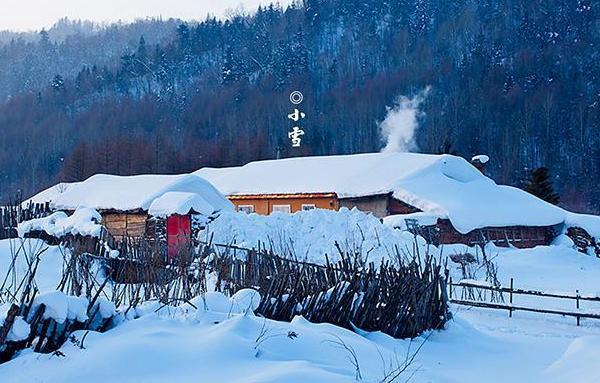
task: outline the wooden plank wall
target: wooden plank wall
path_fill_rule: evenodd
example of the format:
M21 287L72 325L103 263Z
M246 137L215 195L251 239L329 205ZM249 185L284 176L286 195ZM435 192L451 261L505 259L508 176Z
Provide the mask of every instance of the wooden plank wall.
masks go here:
M102 222L106 227L111 235L116 238L123 237L143 237L146 233L146 222L148 217L147 214L124 214L112 213L110 214L104 214Z

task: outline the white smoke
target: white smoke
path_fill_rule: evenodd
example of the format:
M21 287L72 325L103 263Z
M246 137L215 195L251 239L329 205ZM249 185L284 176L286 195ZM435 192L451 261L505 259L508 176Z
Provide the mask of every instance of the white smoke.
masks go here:
M424 114L419 109L421 104L427 96L430 90L429 86L411 98L402 95L398 97L393 107L386 107L387 111L385 119L378 124L382 140L386 144L381 152L406 152L419 150L415 138L418 127L418 118Z

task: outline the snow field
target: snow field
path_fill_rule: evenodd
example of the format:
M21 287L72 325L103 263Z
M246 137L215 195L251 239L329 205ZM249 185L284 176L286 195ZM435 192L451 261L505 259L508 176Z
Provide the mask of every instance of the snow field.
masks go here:
M379 382L423 346L399 381L405 381L410 375L413 382L556 382L595 382L597 370L592 363L600 351L600 329L599 325L577 327L567 323L519 317L510 319L501 313L453 307L455 317L446 330L426 334L414 340L396 340L382 333L357 333L328 324L313 324L298 316L290 323L278 322L255 316L251 313L228 313L194 308L188 304L165 308L149 301L137 310L138 319L126 321L104 334L80 331L74 333L75 341L66 343L60 350L64 356L34 354L26 350L17 358L0 366L0 376L3 382L78 382L103 383L107 381L132 382L217 382L356 382L357 370L363 382ZM229 302L229 298L213 293L205 300L210 304Z
M104 334L75 332L75 343L67 342L60 350L65 356L35 354L27 349L13 360L0 366L0 381L12 383L28 382L169 382L355 382L357 377L356 359L363 382L378 382L396 368L424 342L423 347L400 381L446 383L493 382L597 382L600 372L595 361L600 354L600 321L584 320L579 328L573 318L516 312L508 319L508 312L452 306L454 317L445 330L426 334L414 340L398 340L381 333L352 332L329 324L313 324L299 317L288 323L263 319L252 314L261 297L254 290L244 290L230 298L214 291L192 300L177 307L163 307L157 302L146 302L119 319L119 325ZM415 243L412 235L381 224L377 218L347 208L339 213L317 210L289 216L278 214L267 217L227 213L209 225L203 235L217 243L234 243L246 247L256 247L260 241L277 252L294 249L294 257L322 263L326 253L334 262L338 254L333 242L338 241L344 249L359 251L375 263L394 257L394 247L411 250ZM566 294L600 295L600 259L576 252L569 241L561 237L553 245L524 250L486 246L486 253L498 266L498 278L507 287L512 276L516 288L535 289ZM12 262L11 252L17 252L17 279L25 273L32 256L47 248L42 254L36 283L41 292L37 302L48 304L51 309L47 315L59 320L84 318L82 298L64 296L54 291L60 279L64 250L31 239L0 241L0 274L2 278ZM514 296L514 303L552 308L574 309L573 302ZM438 256L469 252L481 258L481 250L459 244L428 249ZM9 336L11 340L23 339L29 332L28 324L19 317ZM100 300L100 311L103 318L113 315L116 309L109 301ZM449 262L454 282L462 279L459 265ZM582 302L582 310L596 310L599 306ZM419 251L427 251L427 246L418 238ZM3 318L8 307L0 306L0 324ZM484 281L483 269L476 272L477 280Z

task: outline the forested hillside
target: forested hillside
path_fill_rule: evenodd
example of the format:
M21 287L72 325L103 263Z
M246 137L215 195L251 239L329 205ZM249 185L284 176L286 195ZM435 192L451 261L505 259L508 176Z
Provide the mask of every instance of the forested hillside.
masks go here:
M128 174L146 172L184 172L202 167L240 164L251 160L311 154L334 154L375 151L382 147L378 124L399 95L412 96L430 85L431 89L423 103L417 142L421 151L432 152L450 149L466 157L483 152L491 157L489 172L497 181L519 185L530 169L541 166L549 168L565 205L580 211L600 212L600 196L595 192L600 174L600 5L590 0L455 0L308 0L284 10L274 6L260 9L256 14L187 25L156 21L136 35L130 26L117 26L90 34L82 32L55 40L43 32L36 41L14 40L0 47L0 131L0 167L3 198L21 188L26 195L58 180L75 181L97 172ZM287 137L290 90L304 92L305 134L302 148L292 148ZM135 37L136 46L112 44L108 37L125 30L120 44Z

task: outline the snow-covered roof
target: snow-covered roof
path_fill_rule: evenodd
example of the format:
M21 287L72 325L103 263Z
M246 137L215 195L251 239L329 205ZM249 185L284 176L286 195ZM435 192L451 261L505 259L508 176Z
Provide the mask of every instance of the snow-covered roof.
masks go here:
M600 239L600 216L583 214L574 213L568 212L565 223L567 227L579 227L585 230L589 234L597 239Z
M472 157L472 161L474 162L476 161L481 163L484 164L488 162L489 162L489 156L481 154L482 155L477 155Z
M27 206L29 203L38 204L44 204L48 202L51 202L57 198L61 194L65 192L70 187L78 183L59 183L48 188L40 192L28 199L23 202L23 206Z
M165 218L171 215L176 214L182 215L187 214L191 211L205 215L211 215L215 210L213 205L208 202L200 195L195 193L177 192L167 192L153 201L149 208L148 213L153 216Z
M498 185L461 157L446 155L434 155L410 153L370 153L350 155L305 157L252 162L241 167L225 168L204 168L194 173L207 179L225 195L316 193L336 193L339 198L346 198L391 193L394 197L433 215L450 219L456 229L463 234L480 227L525 226L548 226L562 223L565 219L565 211L516 188Z
M202 200L202 213L211 209L210 213L225 210L232 210L233 206L219 191L203 178L193 174L179 175L150 175L120 176L101 174L97 174L80 183L72 184L63 192L55 195L51 201L51 206L57 210L74 210L82 206L100 210L132 211L139 210L148 211L153 202L171 192L186 193L198 196L193 205L200 209L199 199ZM162 213L170 214L181 213L182 205L173 203L174 197L171 195L162 199L161 206Z
M59 238L69 234L87 236L100 237L102 233L102 225L100 225L102 218L98 212L93 209L84 207L80 207L70 216L63 212L56 212L46 217L26 221L19 224L17 230L20 237L24 237L28 233L34 231L43 231L55 237Z

